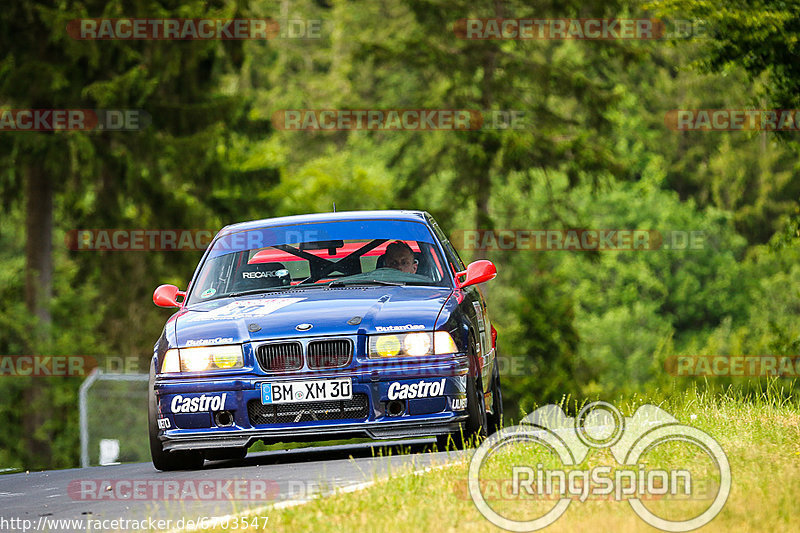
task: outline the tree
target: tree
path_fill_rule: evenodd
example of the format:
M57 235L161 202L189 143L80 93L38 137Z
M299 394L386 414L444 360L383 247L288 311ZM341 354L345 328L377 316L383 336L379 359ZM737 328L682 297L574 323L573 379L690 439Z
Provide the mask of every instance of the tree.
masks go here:
M141 305L119 305L125 302L148 302L149 292L166 269L190 272L197 254L147 255L82 252L74 278L82 283L74 295L87 298L77 314L65 315L52 308L65 295L54 293L54 287L74 291L53 279L60 267L53 259L53 242L62 245L65 231L82 228L216 228L249 205L246 186L252 178L270 174L269 162L240 173L228 159L226 147L231 130L259 133L252 123L243 128L246 103L223 89L223 76L241 65L241 41L175 41L75 40L66 33L68 21L90 17L118 18L136 16L234 18L243 14L238 1L173 3L153 0L144 4L124 1L54 2L40 0L7 6L0 16L0 45L7 54L0 65L0 99L7 108L77 109L139 109L154 119L150 127L138 132L87 131L47 133L4 133L8 141L1 153L5 160L2 185L6 217L23 208L26 263L24 269L25 299L37 336L27 337L23 331L7 331L3 344L27 354L48 354L65 349L74 354L97 349L95 338L112 339L104 345L118 354L148 357L149 348L142 338L157 338L160 316L153 314L141 321ZM27 466L53 464L51 444L62 427L46 425L52 398L75 387L66 381L48 387L34 379L14 402L26 404L23 452ZM95 322L95 312L103 316L94 334L76 339L69 334ZM7 320L20 319L16 306L4 306ZM78 343L64 347L66 337ZM67 262L62 248L56 256Z

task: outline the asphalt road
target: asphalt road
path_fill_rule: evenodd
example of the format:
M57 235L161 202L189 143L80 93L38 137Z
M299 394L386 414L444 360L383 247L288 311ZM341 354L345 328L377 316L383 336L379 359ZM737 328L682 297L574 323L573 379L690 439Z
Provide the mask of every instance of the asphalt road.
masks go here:
M271 504L290 505L309 498L314 493L325 494L333 489L355 490L366 483L385 477L392 471L417 470L446 463L463 452L430 452L428 446L417 441L391 441L391 447L371 443L253 453L241 460L208 462L201 471L159 472L149 463L143 463L51 471L10 474L0 476L0 531L116 531L173 529L204 518L234 516L247 509L263 509L249 516L250 522L260 516L259 527L264 524ZM413 453L401 454L398 444ZM158 520L172 521L155 525ZM139 524L130 521L148 521Z

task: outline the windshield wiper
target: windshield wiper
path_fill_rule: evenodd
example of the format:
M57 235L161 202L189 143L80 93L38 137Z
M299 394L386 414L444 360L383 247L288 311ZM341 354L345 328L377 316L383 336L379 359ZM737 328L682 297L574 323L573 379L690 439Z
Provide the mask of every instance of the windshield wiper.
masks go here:
M255 294L270 292L278 292L283 291L287 289L294 288L290 286L284 287L275 287L255 289L230 293L226 295L221 296L220 298L229 297L236 297L248 295Z
M380 280L334 280L327 284L327 287L333 287L351 285L371 285L394 286L404 286L404 283L393 282Z

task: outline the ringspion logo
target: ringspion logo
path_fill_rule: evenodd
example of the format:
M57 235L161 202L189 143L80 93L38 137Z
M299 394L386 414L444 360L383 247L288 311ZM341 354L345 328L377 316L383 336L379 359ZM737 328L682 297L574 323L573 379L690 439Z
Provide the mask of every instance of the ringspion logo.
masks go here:
M579 503L592 499L610 499L627 502L635 514L651 526L671 532L691 531L712 521L725 505L731 489L731 470L726 454L717 441L703 431L680 423L665 411L653 405L643 405L630 417L625 417L613 406L605 402L594 402L583 407L576 417L569 417L557 405L547 405L528 415L520 425L502 429L485 440L471 458L468 477L469 494L480 513L495 526L512 531L533 531L545 528L559 519L573 502ZM659 447L681 445L683 453L676 455L666 452L664 458L678 457L676 468L654 468L649 454ZM510 469L510 498L502 493L487 494L486 487L495 487L497 478L491 478L490 473ZM492 506L489 502L499 499L520 501L526 510L525 517L508 506ZM607 450L616 466L603 464L598 453L586 461L593 450ZM645 501L661 501L672 509L647 507ZM694 455L706 460L702 463L696 460L690 466L679 464ZM714 495L708 495L708 486L714 487ZM706 501L707 505L698 508L697 503ZM537 501L542 507L531 507Z

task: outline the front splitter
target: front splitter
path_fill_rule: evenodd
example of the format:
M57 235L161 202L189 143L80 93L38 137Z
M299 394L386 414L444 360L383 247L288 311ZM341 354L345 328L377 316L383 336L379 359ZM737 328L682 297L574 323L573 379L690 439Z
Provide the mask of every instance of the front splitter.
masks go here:
M260 429L184 435L162 438L163 451L195 450L246 447L258 440L263 440L267 443L285 441L310 442L324 440L356 438L369 438L377 440L388 440L406 437L419 437L445 435L459 432L469 415L458 415L443 420L413 421L390 423L374 423L350 424L333 426L271 429Z

